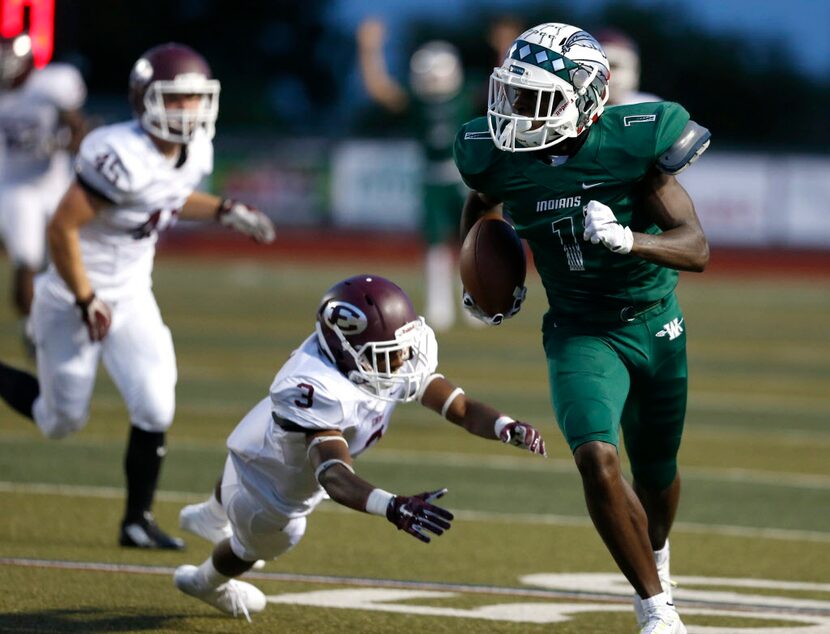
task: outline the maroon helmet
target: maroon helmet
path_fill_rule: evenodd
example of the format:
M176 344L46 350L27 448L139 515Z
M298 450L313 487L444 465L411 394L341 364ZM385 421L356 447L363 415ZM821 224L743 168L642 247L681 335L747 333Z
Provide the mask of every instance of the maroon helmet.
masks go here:
M198 129L203 128L211 139L214 135L218 109L219 81L212 78L210 67L202 56L191 48L181 44L170 43L157 46L145 52L134 64L129 78L129 99L135 116L147 132L161 139L177 143L189 143ZM177 96L200 96L197 108L184 107L171 101Z
M23 83L34 68L34 61L31 38L26 34L20 34L9 38L0 36L0 90L6 90L15 89Z
M318 308L316 330L319 344L334 361L340 371L361 389L384 400L409 401L416 397L423 381L432 370L430 361L437 353L430 354L430 348L435 348L434 338L422 318L418 316L407 294L399 287L383 277L365 274L348 278L335 285L325 293Z

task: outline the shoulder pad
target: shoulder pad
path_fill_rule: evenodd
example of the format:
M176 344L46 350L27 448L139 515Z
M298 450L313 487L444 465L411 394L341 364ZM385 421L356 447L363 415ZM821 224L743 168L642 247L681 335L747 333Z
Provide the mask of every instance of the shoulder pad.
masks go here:
M76 174L80 181L105 198L117 204L124 204L152 178L146 163L146 145L140 136L136 134L131 125L115 124L93 130L82 141L76 161Z
M344 423L344 414L341 400L334 394L329 385L309 376L295 375L275 382L270 391L272 410L278 417L289 420L309 431L332 430L341 429Z
M711 134L709 130L693 121L689 120L677 140L658 159L656 165L659 170L665 173L675 175L683 171L696 160L708 147L710 143Z
M87 96L86 86L79 71L75 67L68 64L53 63L33 73L29 80L30 90L53 103L59 109L65 111L71 111L79 109L83 106Z
M455 163L461 175L470 175L479 174L487 170L490 165L500 152L493 142L489 130L486 118L481 117L462 126L457 134L453 150Z

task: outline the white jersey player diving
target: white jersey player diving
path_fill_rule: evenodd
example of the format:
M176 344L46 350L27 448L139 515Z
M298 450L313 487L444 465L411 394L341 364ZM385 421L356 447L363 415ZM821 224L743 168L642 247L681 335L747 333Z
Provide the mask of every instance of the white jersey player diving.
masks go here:
M396 404L416 400L472 434L514 445L545 456L544 442L535 428L506 416L467 395L438 372L437 343L432 329L416 313L406 293L390 281L375 275L359 275L339 282L324 295L317 313L316 332L307 338L278 372L267 396L249 412L227 439L228 456L220 483L207 501L182 508L180 526L215 543L214 554L199 566L179 566L174 576L175 585L183 592L229 614L248 616L265 608L265 597L255 586L233 579L252 567L256 561L276 558L298 543L305 532L306 518L325 497L352 509L386 517L393 525L425 543L449 529L453 515L432 502L445 494L446 488L410 496L396 495L375 487L355 474L352 460L380 440L387 430Z
M171 43L148 50L134 65L130 78L130 96L136 119L96 129L83 140L76 163L76 178L61 200L47 230L52 264L37 278L31 320L37 352L38 378L0 364L0 395L22 414L32 418L46 437L62 438L86 425L99 361L103 362L126 404L131 424L126 456L127 501L118 541L124 547L181 549L184 541L166 534L156 525L150 512L163 456L166 432L173 420L175 407L176 363L171 333L164 323L152 291L151 276L158 232L171 227L179 217L195 220L216 220L264 243L274 240L273 224L263 213L244 204L195 190L213 168L212 138L218 109L219 82L212 78L206 61L191 48Z

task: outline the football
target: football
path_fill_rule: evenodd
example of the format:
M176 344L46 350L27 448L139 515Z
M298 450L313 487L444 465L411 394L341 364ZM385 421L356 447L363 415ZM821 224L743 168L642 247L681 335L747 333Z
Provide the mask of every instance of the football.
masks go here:
M526 274L526 259L523 243L512 226L504 220L483 217L476 222L465 237L460 253L459 266L461 279L465 289L472 297L478 307L490 317L500 314L506 315L514 306L514 292L524 286Z

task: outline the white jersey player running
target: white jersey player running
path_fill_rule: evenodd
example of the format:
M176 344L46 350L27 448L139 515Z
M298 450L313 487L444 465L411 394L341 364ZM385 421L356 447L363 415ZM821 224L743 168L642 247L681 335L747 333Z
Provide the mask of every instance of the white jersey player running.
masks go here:
M452 514L433 503L446 489L409 496L396 495L373 486L355 474L352 460L382 438L398 403L416 400L475 435L515 445L545 456L545 444L535 427L502 415L491 407L470 397L437 372L437 345L433 331L416 313L405 291L380 276L360 275L339 282L324 295L317 313L316 332L305 340L276 375L268 396L254 406L227 439L228 454L223 475L213 495L205 502L185 507L180 514L181 527L216 543L212 556L199 566L179 566L173 579L180 590L234 616L264 610L266 597L255 586L232 579L251 568L256 560L277 558L299 542L305 532L306 518L326 496L352 509L386 517L392 524L424 542L450 528Z
M173 421L175 403L176 363L170 331L163 322L150 285L157 234L180 219L218 220L264 243L275 239L271 221L259 211L239 203L194 190L213 167L212 139L218 108L219 81L212 79L207 62L190 47L169 43L149 50L134 65L130 79L130 96L136 120L99 128L84 139L76 165L77 177L61 201L47 229L52 264L37 280L31 320L37 349L38 379L0 363L0 395L14 408L33 419L46 437L61 438L85 426L99 361L103 362L126 403L131 425L125 461L127 500L118 542L123 546L180 549L184 542L159 530L150 512L165 448L165 433Z
M13 266L12 292L14 308L24 321L31 309L34 276L46 263L45 235L47 223L72 179L71 152L75 152L86 129L86 123L80 111L86 99L86 87L77 69L67 64L56 63L35 70L30 37L24 33L13 38L0 38L0 235Z

